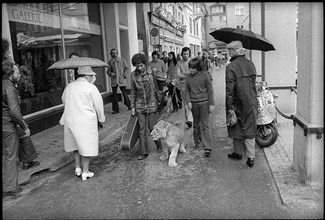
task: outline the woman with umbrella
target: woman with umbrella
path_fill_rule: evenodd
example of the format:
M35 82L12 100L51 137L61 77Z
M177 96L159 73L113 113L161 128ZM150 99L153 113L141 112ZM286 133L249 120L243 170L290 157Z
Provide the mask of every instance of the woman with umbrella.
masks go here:
M74 173L78 176L82 176L82 181L94 176L94 173L89 171L89 165L91 157L98 156L99 147L98 126L98 122L103 123L105 120L103 100L97 87L93 84L95 79L96 73L92 71L91 66L83 66L78 68L78 80L68 84L65 89L62 96L62 101L64 105L64 112L59 123L64 126L64 147L66 152L74 152L76 168ZM82 170L81 167L81 160L82 162Z

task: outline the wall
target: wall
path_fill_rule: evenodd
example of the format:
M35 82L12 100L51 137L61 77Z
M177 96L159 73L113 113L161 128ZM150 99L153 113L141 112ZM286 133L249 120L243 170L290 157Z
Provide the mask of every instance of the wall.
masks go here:
M261 3L251 3L252 9L252 24L251 28L255 33L262 34L262 28L265 28L265 38L269 40L274 46L276 50L272 51L264 52L265 56L265 63L264 67L265 79L269 86L285 86L289 85L291 86L295 85L296 74L295 70L296 62L296 33L297 3L267 3L265 5L265 14L264 23L263 20L261 10ZM280 97L277 100L277 105L280 110L285 113L294 113L296 109L296 96L294 92L289 89L277 89L272 91ZM262 52L256 51L252 51L252 60L255 64L259 75L263 74Z
M111 48L116 48L121 56L125 58L128 64L130 71L134 69L131 63L131 59L134 54L138 52L139 48L138 47L137 24L136 9L135 3L103 3L104 19L105 31L106 38L107 54L108 60L111 59L110 52ZM127 90L130 86L130 78L128 75L127 82Z
M133 55L139 52L138 38L137 31L137 18L136 3L128 3L127 6L128 17L129 31L129 39L128 43L129 47L129 52L128 61L130 65L130 70L132 71L136 68L132 66L132 64L131 60Z
M324 128L324 41L324 29L323 10L322 3L299 3L298 21L299 19L298 28L299 37L298 40L298 77L297 113L295 116L308 127L319 127ZM294 129L294 151L293 157L294 167L299 173L303 180L308 184L313 185L324 186L324 132L319 140L314 133L309 133L305 136L301 127L297 124Z

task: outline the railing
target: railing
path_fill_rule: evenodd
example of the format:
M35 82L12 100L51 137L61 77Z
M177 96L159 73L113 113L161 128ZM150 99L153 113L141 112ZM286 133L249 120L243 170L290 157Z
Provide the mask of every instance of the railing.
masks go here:
M309 127L303 122L294 115L289 115L291 116L286 115L283 113L275 106L278 113L283 117L287 119L291 119L293 120L293 124L295 127L297 123L304 131L304 136L307 136L308 133L316 133L316 137L317 139L321 139L324 132L324 131L323 127ZM294 86L290 85L285 85L283 86L271 86L267 87L271 90L288 89L289 89L297 95L297 87L295 84Z

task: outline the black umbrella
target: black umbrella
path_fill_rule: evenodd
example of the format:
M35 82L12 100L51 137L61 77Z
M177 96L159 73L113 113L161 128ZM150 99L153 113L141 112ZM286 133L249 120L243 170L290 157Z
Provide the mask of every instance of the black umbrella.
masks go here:
M264 51L275 50L275 49L271 42L264 37L251 31L238 28L222 28L209 33L217 40L218 40L222 41L226 43L229 43L233 41L238 40L242 42L244 48L252 50L257 50Z

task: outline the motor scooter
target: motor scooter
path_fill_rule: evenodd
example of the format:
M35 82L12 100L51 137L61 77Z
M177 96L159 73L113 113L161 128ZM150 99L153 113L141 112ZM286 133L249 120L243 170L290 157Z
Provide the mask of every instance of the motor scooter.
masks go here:
M278 131L276 126L277 120L277 114L275 100L279 95L273 94L267 86L267 82L262 81L260 82L256 82L256 86L258 103L257 126L257 134L255 140L258 145L262 147L268 147L272 145L276 142L278 135Z

